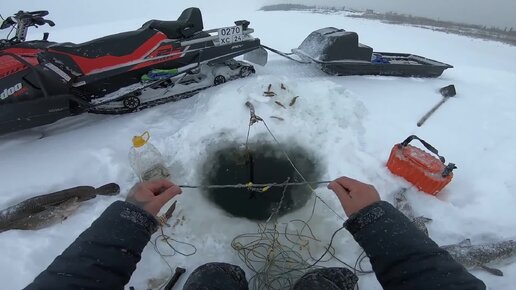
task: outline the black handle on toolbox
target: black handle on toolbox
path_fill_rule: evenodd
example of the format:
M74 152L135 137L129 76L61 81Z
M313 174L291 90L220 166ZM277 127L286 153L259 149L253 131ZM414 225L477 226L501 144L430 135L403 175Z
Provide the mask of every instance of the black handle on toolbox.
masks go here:
M439 154L438 150L427 142L420 138L415 135L411 135L400 144L401 147L406 147L409 143L415 139L415 140L419 140L424 146L427 149L431 152L438 156L440 161L444 164L445 164L445 158ZM446 177L450 175L454 169L458 169L454 163L449 163L445 168L441 176Z

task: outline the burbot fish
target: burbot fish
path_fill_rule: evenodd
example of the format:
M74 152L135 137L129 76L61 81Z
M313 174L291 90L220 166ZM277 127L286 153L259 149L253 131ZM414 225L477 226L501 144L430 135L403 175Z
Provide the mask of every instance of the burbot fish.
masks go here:
M120 191L120 186L114 183L110 183L98 188L87 186L80 186L52 193L34 197L0 211L0 232L13 229L32 230L39 229L61 222L70 216L79 206L81 202L94 198L98 195L107 195L105 196L117 195Z
M406 187L398 192L394 196L394 206L399 210L413 222L417 228L424 232L428 237L428 230L425 224L433 220L422 216L416 216L415 212L410 204L407 199L405 193L407 191Z
M458 262L468 269L480 268L485 270L494 275L503 276L503 272L498 269L485 266L492 262L498 262L502 260L510 258L516 255L516 241L510 240L496 243L477 245L472 245L470 240L467 239L457 244L444 246L440 247L445 250Z

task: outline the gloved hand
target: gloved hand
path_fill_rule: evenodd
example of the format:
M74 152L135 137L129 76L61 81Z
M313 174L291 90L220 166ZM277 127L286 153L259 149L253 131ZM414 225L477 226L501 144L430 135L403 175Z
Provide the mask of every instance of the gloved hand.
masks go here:
M177 195L181 194L182 190L176 185L166 179L158 179L160 180L155 180L138 183L131 189L127 197L126 201L135 205L143 209L156 217L162 207L170 200Z
M329 184L328 188L334 191L339 199L346 214L349 217L364 208L376 202L381 200L377 190L371 185L346 177L340 177Z

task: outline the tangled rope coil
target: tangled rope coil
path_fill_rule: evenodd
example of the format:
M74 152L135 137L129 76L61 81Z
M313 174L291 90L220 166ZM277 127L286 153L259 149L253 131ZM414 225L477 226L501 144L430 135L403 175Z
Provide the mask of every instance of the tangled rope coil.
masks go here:
M166 259L167 257L171 257L177 255L181 255L187 257L196 254L197 248L193 244L177 240L168 235L164 231L164 227L171 227L168 223L168 221L172 216L176 208L177 201L175 201L166 212L165 214L157 217L158 221L160 225L159 230L159 234L150 242L153 246L154 251L157 253L167 266L173 275L174 269ZM158 286L160 290L165 288L167 281L163 280ZM184 247L187 249L180 249L180 247ZM165 249L159 246L162 245Z
M315 235L309 224L315 213L317 202L320 201L338 217L343 220L327 203L316 194L315 190L311 185L328 184L328 181L308 182L297 168L286 151L262 118L256 115L254 106L248 101L246 105L250 111L250 118L245 147L247 151L251 126L259 122L263 123L270 135L281 149L284 155L298 175L302 178L303 182L297 183L289 183L289 179L283 183L255 185L256 187L269 186L283 186L282 198L265 223L258 223L258 231L251 233L247 233L236 236L231 243L232 248L236 251L241 260L253 274L250 280L250 288L255 290L268 289L278 290L283 289L291 289L296 281L308 271L319 267L319 263L329 262L332 258L338 261L346 267L352 269L355 274L365 274L373 272L362 269L362 263L366 257L363 252L358 258L353 266L338 258L332 245L335 237L344 227L339 228L334 232L328 245L324 245L325 251L318 259L312 254L310 245L315 243L324 244ZM305 221L299 219L290 221L282 225L278 224L278 213L283 201L288 186L307 186L314 195L314 201L310 217ZM246 187L246 185L237 185L234 187Z

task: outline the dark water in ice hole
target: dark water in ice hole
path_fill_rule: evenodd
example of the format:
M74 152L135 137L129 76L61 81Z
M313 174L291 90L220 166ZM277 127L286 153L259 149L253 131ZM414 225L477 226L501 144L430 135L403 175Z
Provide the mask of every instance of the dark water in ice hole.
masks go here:
M234 144L223 148L212 153L203 166L205 174L205 184L245 184L249 182L260 183L285 182L289 176L291 182L302 182L302 178L294 170L283 153L278 147L268 144L249 144L250 153L248 155L243 146ZM243 217L253 220L266 220L279 204L283 191L283 187L274 187L265 192L252 192L245 188L235 189L211 189L206 192L209 198L220 207L233 216ZM318 180L320 176L320 170L316 161L314 155L299 147L285 149L298 169L308 181ZM310 198L312 194L308 186L292 186L287 188L283 202L279 212L280 216L303 207Z

